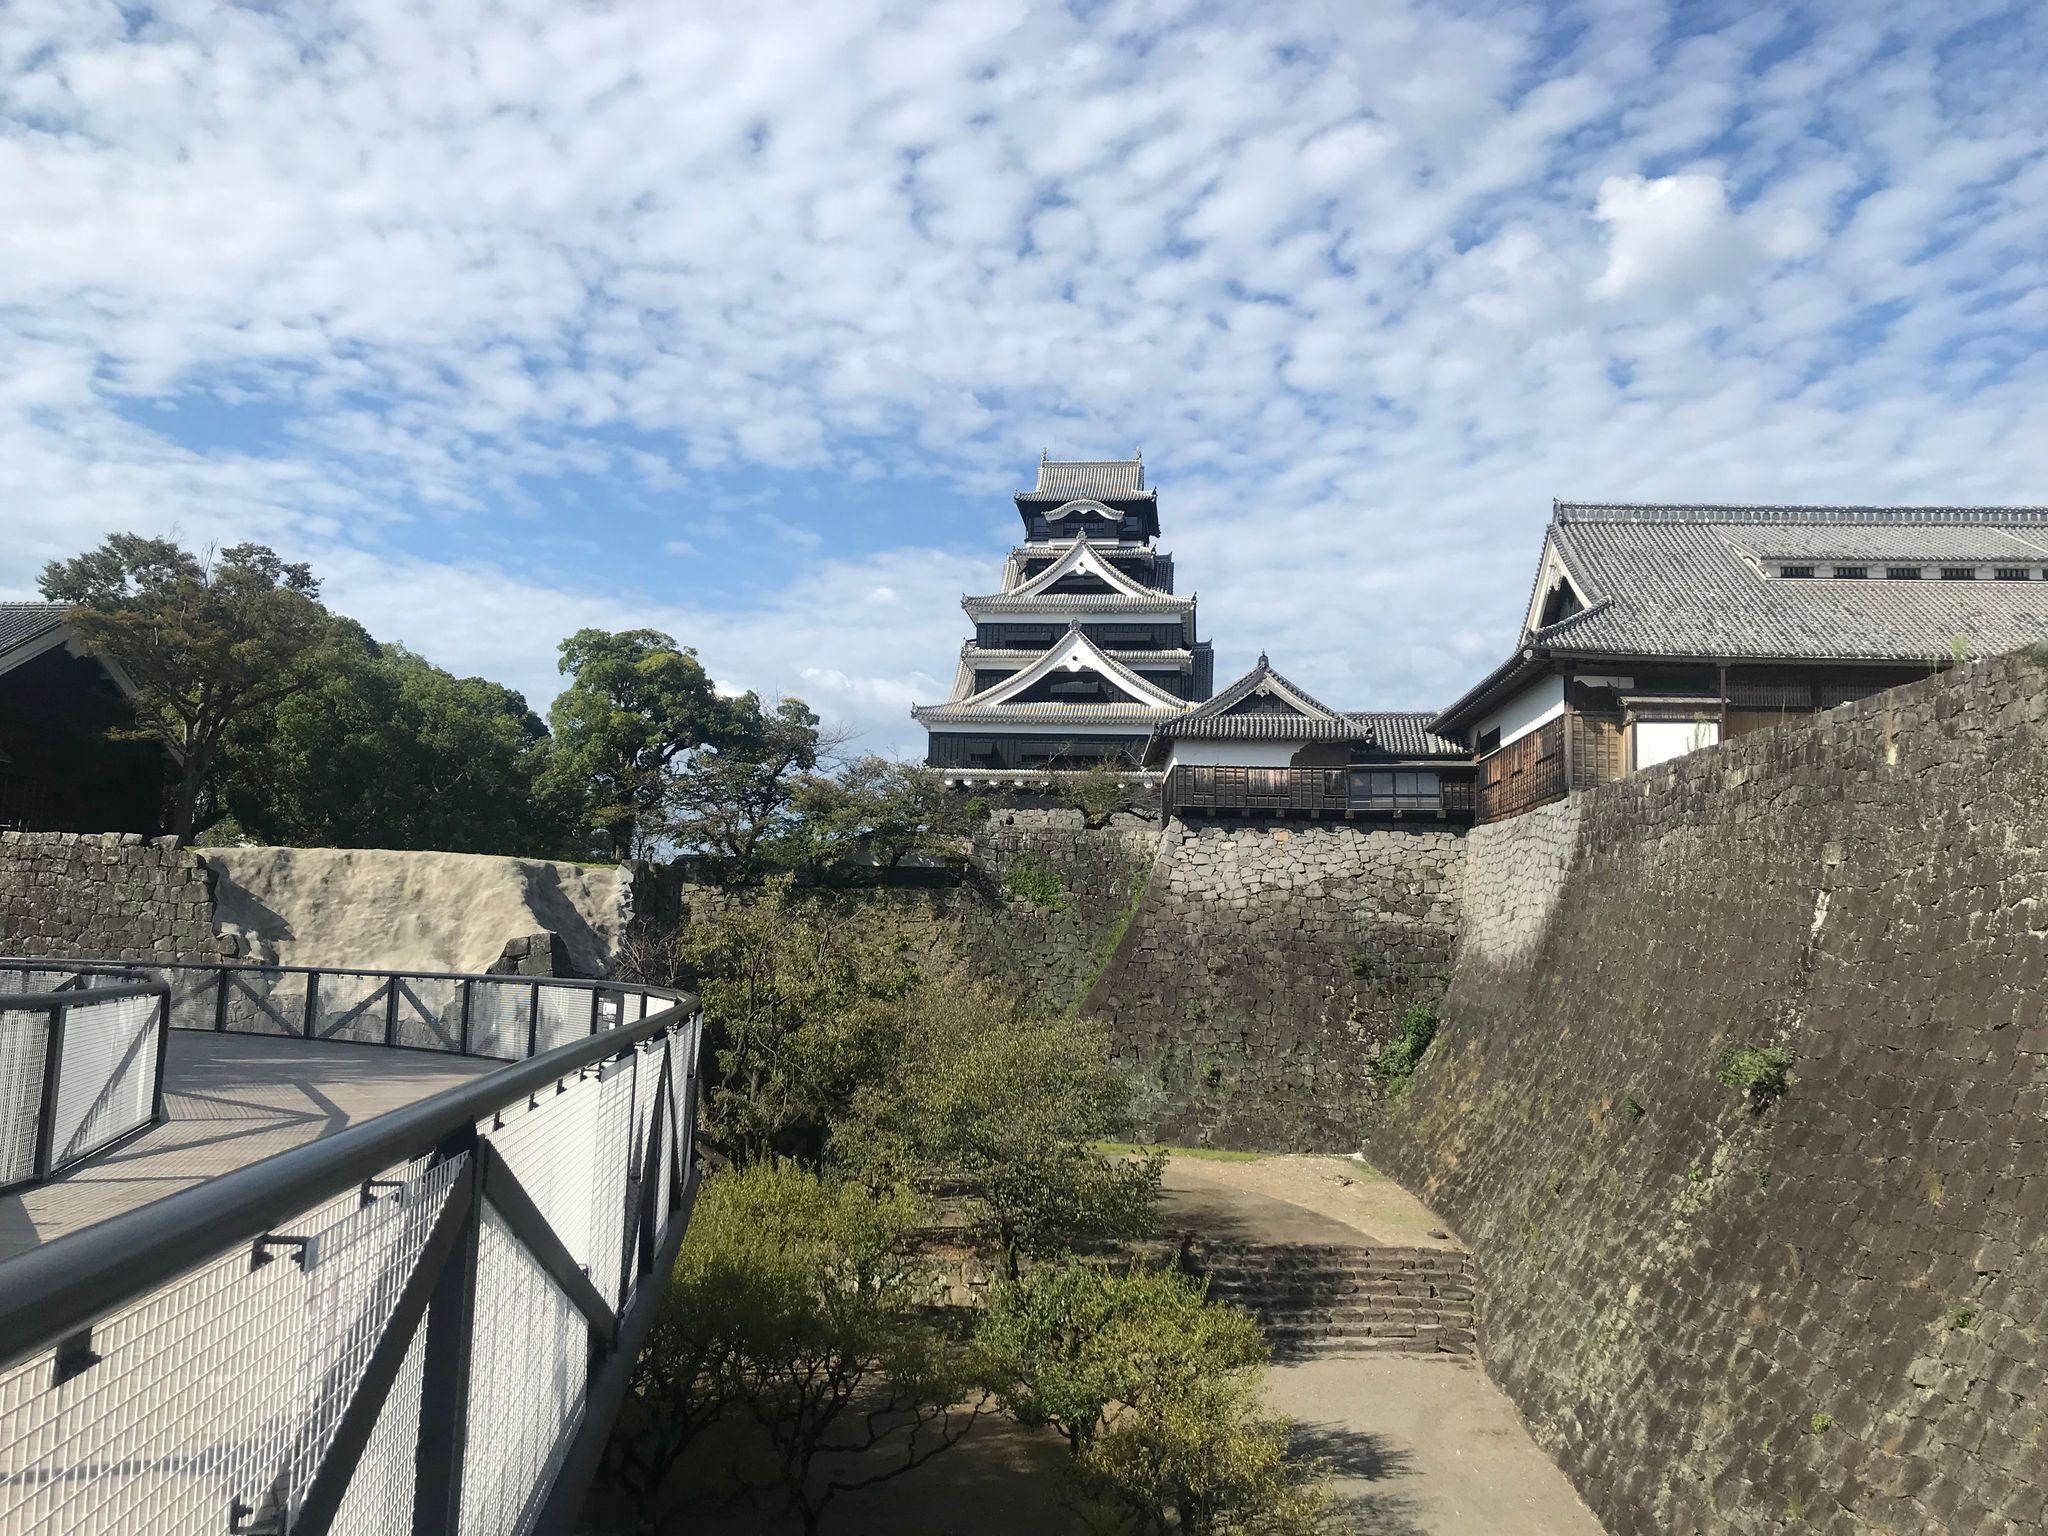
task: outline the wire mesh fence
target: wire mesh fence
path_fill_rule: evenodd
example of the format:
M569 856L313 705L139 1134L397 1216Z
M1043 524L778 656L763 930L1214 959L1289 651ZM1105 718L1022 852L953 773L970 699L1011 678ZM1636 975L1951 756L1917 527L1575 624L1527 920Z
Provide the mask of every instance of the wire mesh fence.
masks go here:
M0 1190L47 1178L153 1124L160 1117L164 1035L168 1022L168 986L135 970L0 961Z
M402 1043L407 1017L423 1039L461 1041L465 993L473 1032L477 995L527 999L487 1041L524 1047L570 1036L547 1060L506 1067L415 1106L394 1130L371 1121L291 1153L287 1172L257 1164L50 1244L8 1264L7 1280L47 1294L0 1297L0 1531L11 1535L448 1530L463 1536L521 1536L538 1529L578 1437L607 1434L609 1409L592 1412L592 1391L624 1369L665 1278L659 1265L687 1220L690 1184L646 1179L646 1168L690 1168L699 1027L676 994L453 977L384 978L306 973L286 988L234 968L205 967L197 983L69 1006L96 1010L82 1047L112 1088L92 1103L131 1104L139 1028L137 1003L160 1025L224 994L310 997L317 1038ZM101 1135L86 1099L57 1099L80 1144ZM119 1302L89 1309L68 1291L121 1295ZM435 1447L454 1444L461 1453L438 1474ZM456 1512L416 1528L415 1510ZM260 1007L243 1015L250 1029L267 1033Z

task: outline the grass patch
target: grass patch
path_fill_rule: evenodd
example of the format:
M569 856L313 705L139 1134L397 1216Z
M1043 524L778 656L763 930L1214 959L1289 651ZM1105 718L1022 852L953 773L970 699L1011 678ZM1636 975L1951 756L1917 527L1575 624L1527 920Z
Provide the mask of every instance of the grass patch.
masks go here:
M1744 1046L1730 1050L1723 1058L1717 1073L1719 1081L1728 1086L1745 1090L1753 1113L1760 1113L1785 1094L1793 1080L1789 1070L1795 1057L1790 1050L1782 1045Z
M1268 1154L1258 1152L1235 1150L1212 1147L1195 1147L1117 1142L1099 1142L1094 1144L1096 1150L1107 1155L1143 1155L1159 1152L1170 1156L1221 1162L1247 1162L1260 1160Z
M1068 906L1066 889L1058 874L1028 858L1019 858L1005 869L1000 880L1001 888L1007 896L1050 911L1063 911Z
M1135 882L1128 902L1099 945L1088 971L1081 980L1073 1001L1072 1010L1078 1011L1109 966L1138 912L1148 883L1145 878Z
M1440 1022L1434 1006L1431 1002L1419 1002L1410 1006L1399 1021L1397 1035L1385 1044L1368 1063L1368 1070L1389 1100L1400 1097L1409 1087L1417 1066L1436 1036Z

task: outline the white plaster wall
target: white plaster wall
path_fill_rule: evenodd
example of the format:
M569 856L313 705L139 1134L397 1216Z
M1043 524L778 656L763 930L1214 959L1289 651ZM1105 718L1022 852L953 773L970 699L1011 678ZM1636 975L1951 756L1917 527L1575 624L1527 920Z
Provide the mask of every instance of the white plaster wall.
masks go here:
M1472 738L1475 742L1487 731L1499 728L1501 733L1500 745L1505 745L1560 717L1564 711L1564 684L1561 676L1554 675L1540 681L1506 701L1475 724Z
M1634 766L1639 769L1665 762L1690 752L1719 744L1719 722L1709 721L1636 721L1632 727Z
M1282 768L1289 766L1301 742L1256 742L1195 739L1174 742L1168 767L1183 765Z

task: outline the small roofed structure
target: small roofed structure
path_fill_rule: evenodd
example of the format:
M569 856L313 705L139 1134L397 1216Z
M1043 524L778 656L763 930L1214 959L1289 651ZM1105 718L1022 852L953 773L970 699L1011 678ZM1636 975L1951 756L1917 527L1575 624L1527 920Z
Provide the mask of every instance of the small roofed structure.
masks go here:
M53 603L0 602L0 830L155 833L161 829L167 752L156 742L120 738L115 734L133 725L132 685L117 666L85 649L65 617L66 605Z
M1206 702L1159 725L1147 746L1146 765L1164 772L1164 802L1167 813L1462 819L1471 807L1470 755L1460 744L1432 732L1425 713L1337 711L1278 673L1263 653L1252 669Z
M1479 764L1478 820L1491 822L1556 800L1573 791L1784 720L1851 701L1954 663L2048 640L2048 508L1664 505L1555 502L1518 644L1510 656L1434 720L1434 730L1470 744Z

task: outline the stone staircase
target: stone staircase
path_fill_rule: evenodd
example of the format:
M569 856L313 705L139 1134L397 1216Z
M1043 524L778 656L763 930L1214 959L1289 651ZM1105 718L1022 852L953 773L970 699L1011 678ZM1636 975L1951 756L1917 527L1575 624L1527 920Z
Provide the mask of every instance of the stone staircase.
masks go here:
M1276 1359L1372 1353L1473 1355L1476 1349L1476 1276L1467 1253L1450 1250L1315 1243L1197 1241L1184 1250L1187 1266L1210 1281L1210 1296L1245 1307L1262 1323Z

